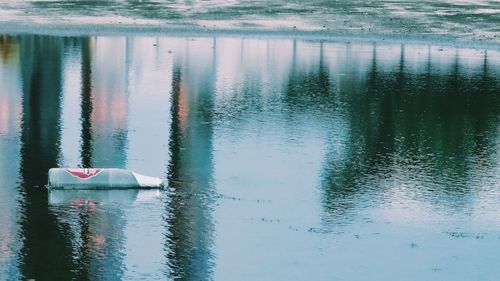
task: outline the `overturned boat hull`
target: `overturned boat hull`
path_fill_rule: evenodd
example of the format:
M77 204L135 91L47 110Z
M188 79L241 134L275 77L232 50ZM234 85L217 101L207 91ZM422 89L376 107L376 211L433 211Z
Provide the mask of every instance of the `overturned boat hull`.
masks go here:
M48 189L61 190L67 189L72 190L84 189L91 190L122 189L148 189L161 188L163 184L160 178L141 175L124 169L110 168L51 168L48 173Z

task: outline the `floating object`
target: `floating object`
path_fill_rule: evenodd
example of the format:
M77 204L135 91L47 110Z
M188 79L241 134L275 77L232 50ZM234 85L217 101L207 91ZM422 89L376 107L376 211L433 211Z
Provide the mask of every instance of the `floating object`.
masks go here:
M49 170L48 175L49 179L47 188L50 189L131 189L150 189L163 187L163 183L160 178L141 175L124 169L110 168L53 168Z

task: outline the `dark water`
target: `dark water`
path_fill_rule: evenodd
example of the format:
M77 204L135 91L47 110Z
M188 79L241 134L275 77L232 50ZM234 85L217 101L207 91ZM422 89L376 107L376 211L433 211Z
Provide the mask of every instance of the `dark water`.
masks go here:
M500 274L500 216L500 52L491 50L459 49L417 45L352 44L293 40L222 38L164 38L0 36L0 279L5 280L382 280L496 280ZM46 192L47 169L58 166L119 167L167 179L170 187L166 191Z

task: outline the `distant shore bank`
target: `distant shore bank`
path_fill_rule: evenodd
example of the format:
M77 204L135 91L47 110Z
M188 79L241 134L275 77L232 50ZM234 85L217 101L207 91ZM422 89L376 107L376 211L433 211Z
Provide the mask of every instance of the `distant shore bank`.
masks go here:
M366 43L373 42L382 43L423 44L458 47L463 48L480 48L500 50L500 43L495 41L481 40L473 40L438 34L396 34L369 32L361 33L333 30L304 30L293 28L226 28L195 26L178 26L146 24L65 24L57 23L53 24L8 23L0 25L0 35L35 34L61 36L146 36L189 37L225 37L294 39L337 42L357 42Z
M123 36L181 36L186 37L205 36L269 37L300 38L312 40L353 41L375 42L384 41L403 43L409 42L464 47L500 49L500 6L498 2L486 0L469 1L461 0L432 0L410 1L375 0L370 1L350 0L325 1L319 0L292 1L284 0L256 0L252 1L230 0L155 1L151 0L132 1L126 0L86 1L61 1L5 0L0 7L0 34L24 34L29 33L68 36L118 35Z

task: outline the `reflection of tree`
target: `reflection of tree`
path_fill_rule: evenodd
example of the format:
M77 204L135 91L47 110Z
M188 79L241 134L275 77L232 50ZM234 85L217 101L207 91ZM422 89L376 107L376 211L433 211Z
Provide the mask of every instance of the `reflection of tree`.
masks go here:
M92 167L91 155L92 149L92 139L93 141L91 119L93 107L91 93L92 83L91 79L92 75L91 53L90 40L86 39L81 41L82 57L82 69L81 74L82 78L81 109L82 115L80 119L81 123L81 161L82 167Z
M74 267L68 230L63 225L59 225L56 219L47 207L47 194L43 188L47 181L47 172L49 168L57 166L60 152L60 132L61 78L63 39L51 37L29 36L24 36L20 38L21 60L21 71L23 86L21 150L21 165L22 187L24 198L22 209L23 217L21 224L23 240L23 244L20 254L21 272L24 277L39 280L71 279Z
M211 280L213 263L211 251L213 225L211 220L212 186L212 174L213 168L212 157L213 87L214 77L192 77L189 72L189 67L182 68L177 63L174 67L172 87L172 127L170 143L171 158L168 170L169 185L174 187L169 207L167 243L170 277L177 280ZM212 75L212 70L201 73L205 75ZM195 82L198 78L202 80L198 86Z
M393 171L400 170L419 188L431 190L435 198L454 197L453 201L466 198L466 194L472 192L470 183L472 166L477 164L473 160L481 150L493 150L497 128L496 121L500 112L498 92L498 81L488 74L486 61L483 73L479 73L462 71L457 57L452 70L445 73L432 73L432 62L428 61L428 73L411 73L405 69L404 46L402 46L399 68L392 71L383 72L378 69L374 47L372 68L366 81L366 91L339 92L339 96L345 103L350 136L345 142L346 148L345 158L328 159L324 171L325 207L331 214L340 214L349 209L353 199L367 192L377 194L385 192L380 182L394 177ZM414 190L418 193L425 190Z
M126 134L128 109L128 88L125 82L129 70L123 64L129 55L126 47L121 40L102 41L86 38L81 41L82 62L81 107L81 166L86 167L99 166L122 167L126 159ZM111 205L104 207L99 206L100 202L89 201L82 199L72 203L81 208L76 219L72 224L74 236L73 243L75 250L79 255L78 259L78 279L121 279L123 274L123 257L122 250L124 242L123 231L126 224L122 210ZM113 60L107 59L113 52Z
M122 68L118 69L118 79L101 80L92 78L92 73L97 69L102 76L115 75L114 67L92 68L93 50L88 39L67 39L42 36L22 36L20 40L21 58L21 73L23 84L21 151L21 174L24 199L22 211L24 215L21 225L21 234L24 238L21 253L21 272L24 277L45 280L73 279L88 280L99 277L108 280L121 278L122 268L123 227L125 223L122 210L110 208L103 212L96 202L84 200L75 200L70 207L77 209L76 214L62 210L50 210L47 206L47 194L43 188L47 181L47 172L50 168L59 166L61 138L60 117L61 113L63 76L62 72L66 43L75 43L73 47L81 47L82 55L82 71L81 162L81 166L89 166L102 160L96 151L92 149L94 139L93 128L102 129L97 136L101 148L112 154L113 158L104 158L111 165L122 165L125 154L122 135L114 133L114 129L125 130L127 115L127 97L122 90L125 86L121 84L126 78ZM115 111L110 116L102 109L110 108L116 105ZM95 91L94 88L115 90L110 93L103 91ZM102 111L93 115L94 109ZM121 56L118 63L126 60Z
M353 204L353 198L360 193L366 192L361 184L363 176L367 176L366 169L370 169L373 173L383 172L390 164L390 152L394 150L394 104L398 99L405 77L403 72L404 66L403 52L401 55L400 66L398 73L385 76L377 71L376 52L376 47L374 44L372 66L366 81L359 81L364 87L359 85L351 91L339 94L340 98L344 100L346 116L350 127L349 139L345 141L346 145L345 159L329 159L330 162L325 169L323 183L325 190L325 207L330 213L341 214ZM357 93L354 89L361 89Z
M73 260L74 264L72 272L76 280L90 280L98 278L105 279L120 279L123 273L122 266L123 228L126 223L123 218L123 211L107 205L104 211L99 202L74 193L72 197L64 202L72 208L72 212L66 212L56 209L57 219L61 225L67 226L70 233L70 240ZM104 94L106 98L109 93L95 92L95 88L103 88L103 84L96 85L100 80L92 80L92 74L97 70L104 76L109 68L99 69L100 63L92 64L100 46L92 46L92 39L88 38L72 39L81 53L81 113L80 120L81 124L80 159L80 166L89 167L100 160L93 148L94 140L93 128L108 129L113 127L111 118L93 118L94 108L98 109L109 106L105 102L110 99L96 99L95 95ZM110 143L100 140L101 147L113 152L114 147L106 147ZM118 150L116 158L122 159L123 150ZM115 80L111 80L109 89L113 89ZM123 104L123 96L119 96L119 103ZM113 162L116 159L108 159ZM124 125L118 123L119 127Z
M288 84L286 90L285 101L284 99L285 105L297 114L297 110L304 114L310 114L313 112L322 111L322 112L334 110L334 96L331 88L330 75L330 71L325 62L323 43L320 43L320 57L318 65L318 68L310 72L305 72L301 71L297 62L297 48L296 41L294 41L292 65L289 76Z

